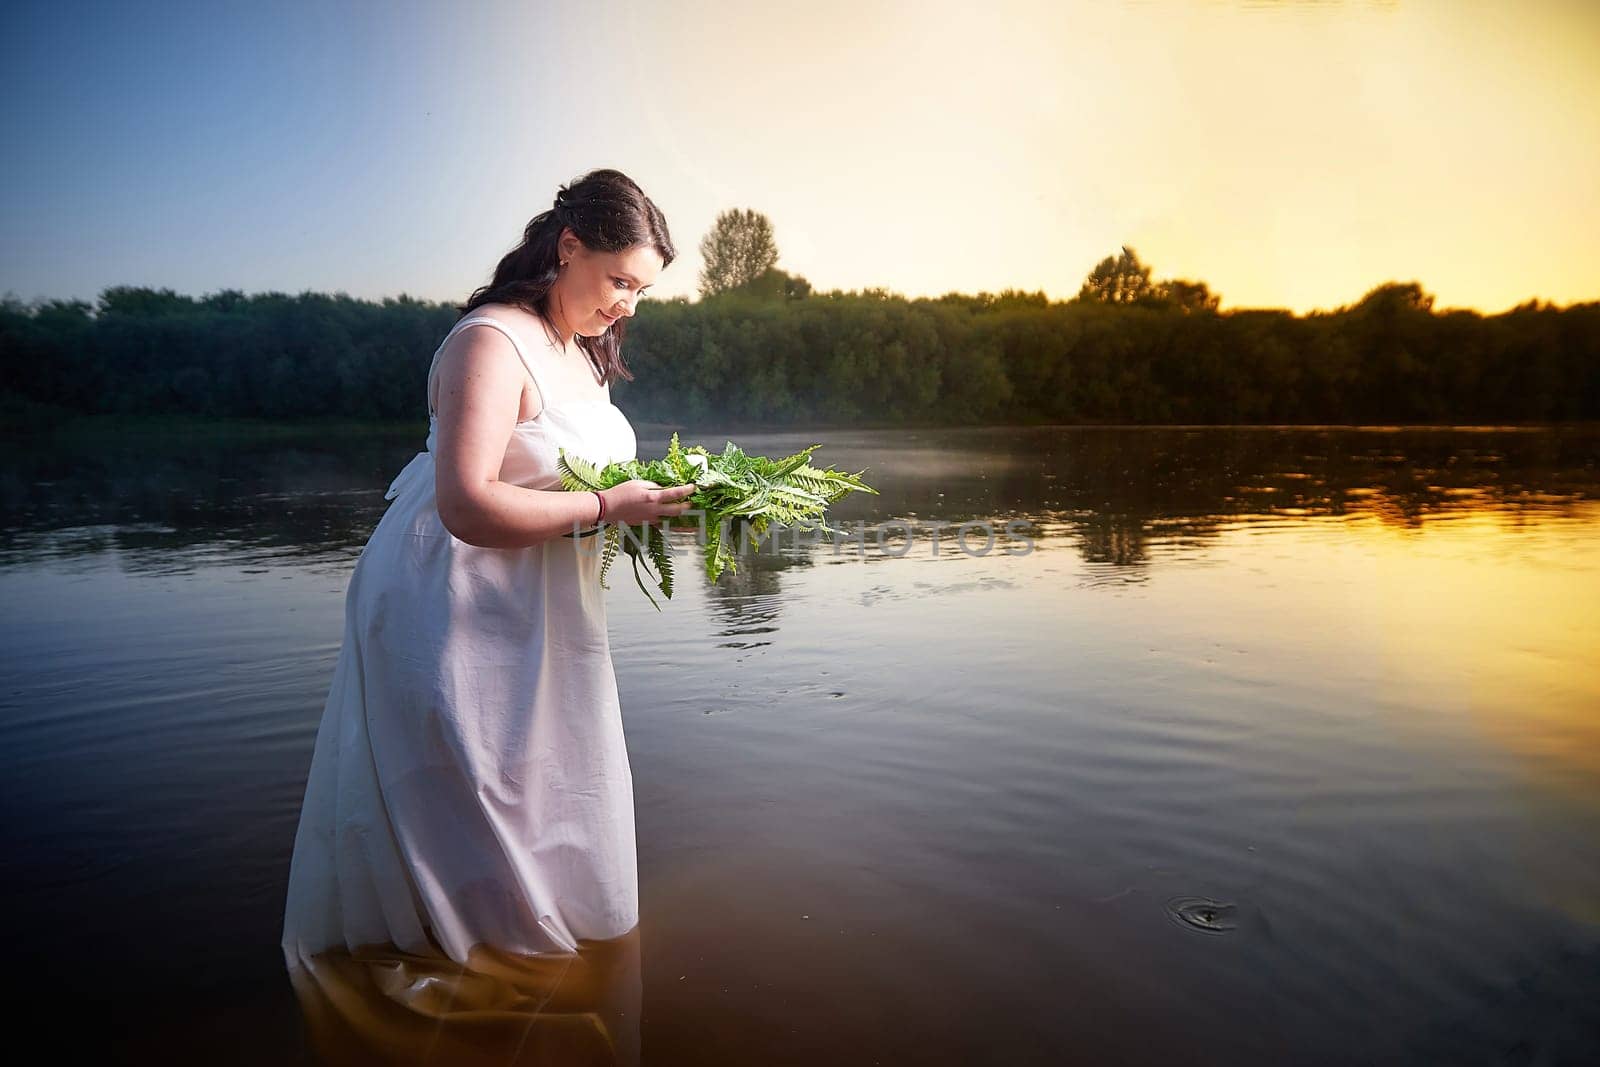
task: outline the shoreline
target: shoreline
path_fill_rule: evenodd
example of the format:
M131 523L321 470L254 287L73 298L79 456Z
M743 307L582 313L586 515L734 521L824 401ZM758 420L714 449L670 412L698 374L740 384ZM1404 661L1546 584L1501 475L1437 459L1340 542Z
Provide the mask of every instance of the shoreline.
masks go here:
M955 433L1002 430L1168 430L1191 431L1222 430L1396 432L1438 430L1481 432L1514 432L1536 430L1600 430L1600 421L1540 422L1336 423L1205 423L1199 424L1100 422L1059 423L997 422L965 424L877 422L776 424L744 420L685 422L632 420L637 434L643 438L709 434L778 435L851 432L936 431ZM73 415L59 418L9 420L4 429L7 436L101 435L124 434L248 437L298 437L315 434L427 435L427 420L371 420L332 418L282 420L227 416L165 415L106 413Z

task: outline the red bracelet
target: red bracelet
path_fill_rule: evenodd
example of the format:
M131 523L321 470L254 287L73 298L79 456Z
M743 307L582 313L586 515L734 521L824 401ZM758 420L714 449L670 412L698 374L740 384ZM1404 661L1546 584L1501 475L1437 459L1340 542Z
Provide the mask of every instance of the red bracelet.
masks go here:
M599 512L595 521L596 524L600 523L604 518L606 506L603 495L597 491L593 491L599 502Z

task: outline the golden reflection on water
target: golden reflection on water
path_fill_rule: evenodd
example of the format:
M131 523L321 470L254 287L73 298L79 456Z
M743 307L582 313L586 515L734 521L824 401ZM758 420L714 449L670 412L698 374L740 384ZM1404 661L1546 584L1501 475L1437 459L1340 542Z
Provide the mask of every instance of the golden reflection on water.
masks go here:
M1541 781L1592 796L1600 771L1600 643L1600 546L1593 532L1600 524L1600 508L1588 507L1588 521L1547 524L1535 532L1524 519L1492 510L1429 524L1423 536L1393 530L1366 538L1371 567L1366 587L1387 675L1398 694L1427 692L1444 710L1465 712L1482 736L1527 762Z
M638 927L618 939L582 942L578 954L531 957L509 954L486 945L476 946L464 966L442 954L423 956L384 946L364 946L353 953L342 948L291 961L288 969L313 1051L329 1065L381 1064L498 1065L532 1064L589 1067L638 1064L642 995Z
M1261 575L1259 584L1242 574L1224 590L1231 611L1258 607L1258 626L1276 625L1309 634L1323 632L1332 621L1350 640L1351 662L1372 664L1385 700L1409 710L1422 730L1429 714L1443 715L1442 731L1468 729L1524 762L1530 780L1594 804L1600 779L1600 577L1600 504L1557 495L1522 494L1520 510L1460 493L1448 509L1419 512L1372 490L1373 497L1332 516L1282 508L1269 513L1209 516L1158 524L1135 518L1132 532L1093 518L1052 516L1034 524L1035 551L1066 545L1088 560L1116 565L1110 574L1080 568L1083 586L1144 582L1169 554ZM1159 577L1170 588L1194 574L1167 569ZM1192 595L1218 605L1218 589L1202 584Z

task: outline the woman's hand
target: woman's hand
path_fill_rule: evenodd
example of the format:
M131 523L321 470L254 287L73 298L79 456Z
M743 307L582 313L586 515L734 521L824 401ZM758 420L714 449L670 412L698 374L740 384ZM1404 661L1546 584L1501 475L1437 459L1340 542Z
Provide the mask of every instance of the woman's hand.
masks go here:
M691 484L664 488L652 481L644 479L634 479L600 491L605 500L605 521L628 525L651 523L681 515L691 509L686 499L698 490L698 486Z

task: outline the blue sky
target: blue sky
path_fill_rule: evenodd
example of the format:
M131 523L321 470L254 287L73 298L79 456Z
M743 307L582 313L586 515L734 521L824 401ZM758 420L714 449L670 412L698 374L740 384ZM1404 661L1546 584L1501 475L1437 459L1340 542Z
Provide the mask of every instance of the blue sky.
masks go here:
M0 287L22 295L88 296L113 283L167 285L192 293L221 287L344 290L363 296L414 289L445 299L472 280L493 248L464 248L455 235L493 188L517 184L514 172L536 149L538 100L557 90L534 59L536 38L516 50L484 20L461 23L419 4L277 5L215 3L11 5L5 17L4 134L10 160L0 192L0 222L8 250ZM502 217L500 237L514 240L521 223Z
M564 182L600 165L629 172L666 212L681 259L661 275L657 295L693 294L699 241L721 209L750 206L773 218L784 265L822 288L883 286L911 295L1016 287L1069 297L1096 261L1130 243L1160 276L1206 280L1228 306L1336 307L1386 280L1418 280L1445 305L1501 310L1534 296L1563 302L1600 298L1600 131L1600 5L1589 0L1263 3L1258 0L999 0L981 16L969 4L823 1L786 6L714 2L481 3L14 3L0 14L6 165L0 178L0 290L22 297L92 297L109 284L168 286L193 295L228 288L464 299Z

